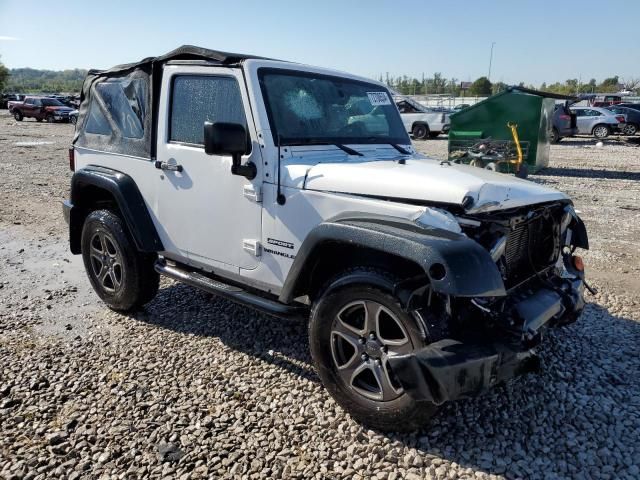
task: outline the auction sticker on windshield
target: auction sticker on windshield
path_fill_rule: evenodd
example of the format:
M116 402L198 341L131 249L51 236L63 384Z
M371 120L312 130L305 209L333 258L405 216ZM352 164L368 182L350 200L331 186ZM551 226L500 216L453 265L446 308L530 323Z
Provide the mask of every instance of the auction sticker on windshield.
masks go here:
M367 92L368 97L370 101L373 106L391 105L391 102L387 93L385 92Z

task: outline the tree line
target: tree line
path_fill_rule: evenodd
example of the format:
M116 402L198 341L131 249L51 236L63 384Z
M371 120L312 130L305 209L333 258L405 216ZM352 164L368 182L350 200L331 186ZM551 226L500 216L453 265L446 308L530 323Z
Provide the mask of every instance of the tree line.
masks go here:
M462 82L455 78L446 79L441 73L436 73L431 77L419 79L406 76L379 76L378 80L386 84L391 88L402 94L409 95L422 95L445 94L456 96L488 96L505 90L509 86L501 81L493 83L485 76L480 77L473 82ZM575 95L587 93L615 93L623 89L640 95L640 77L621 79L618 75L604 79L601 83L592 78L588 83L583 83L578 79L569 79L564 82L558 82L549 84L543 83L537 86L520 82L518 86L554 93L568 95Z
M61 92L76 93L80 92L87 70L79 69L57 71L43 70L28 68L24 68L8 69L0 63L0 91L4 92L25 93L52 92L56 93Z
M379 80L398 92L407 95L447 94L454 96L487 96L498 93L506 89L508 85L502 82L493 83L486 77L480 77L470 84L455 78L445 78L442 73L438 72L429 77L416 78L405 75L399 76L380 75ZM75 93L80 92L87 70L79 69L56 71L25 68L7 69L0 61L0 92L30 93L39 92L64 92ZM546 83L536 86L522 82L519 86L560 94L573 95L584 93L614 93L623 88L640 95L640 77L621 79L615 75L598 82L594 78L584 84L578 79L569 79L564 82Z

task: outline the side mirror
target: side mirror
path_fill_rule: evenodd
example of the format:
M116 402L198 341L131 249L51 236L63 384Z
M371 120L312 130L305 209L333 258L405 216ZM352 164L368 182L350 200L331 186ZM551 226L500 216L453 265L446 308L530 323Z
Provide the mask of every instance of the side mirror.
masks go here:
M244 126L236 123L213 122L204 122L204 143L205 153L211 155L231 155L232 159L231 174L244 176L251 181L257 174L257 168L253 162L249 162L244 165L240 165L241 157L247 151L247 133Z

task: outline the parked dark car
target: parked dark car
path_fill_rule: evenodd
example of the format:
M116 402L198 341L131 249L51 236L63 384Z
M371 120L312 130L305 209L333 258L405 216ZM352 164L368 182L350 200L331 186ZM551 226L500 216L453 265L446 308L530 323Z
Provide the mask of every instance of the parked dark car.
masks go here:
M47 122L64 121L69 121L69 113L73 109L66 106L54 98L31 96L26 96L23 102L9 102L9 108L10 112L17 121L21 121L26 117L34 118L39 122L46 120Z
M617 105L615 106L617 106L629 108L636 110L640 110L640 103L622 103Z
M575 136L578 132L576 114L570 110L567 102L560 104L556 104L552 120L552 130L550 136L551 143L558 143L562 138Z
M621 132L626 135L635 135L640 128L640 110L635 109L618 105L607 107L607 109L616 114L624 115L626 119L625 124Z

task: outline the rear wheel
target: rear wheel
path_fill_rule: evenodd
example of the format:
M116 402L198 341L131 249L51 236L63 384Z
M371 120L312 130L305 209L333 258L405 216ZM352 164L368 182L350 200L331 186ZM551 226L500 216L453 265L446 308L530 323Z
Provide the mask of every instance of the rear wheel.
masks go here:
M592 132L594 136L595 137L600 139L608 137L610 133L609 127L601 124L602 125L597 125L594 127Z
M390 356L408 354L426 345L425 337L413 316L404 311L396 298L390 293L395 282L391 276L383 272L371 269L360 268L346 272L334 280L313 306L309 328L311 354L318 373L324 385L337 402L357 420L373 428L400 431L413 430L422 426L435 414L437 407L431 402L418 402L405 392L387 363Z
M22 113L21 112L16 110L17 111L14 111L13 115L16 121L22 121L24 117Z
M550 142L556 144L554 143L558 143L561 139L561 138L557 129L554 127L551 132L550 135Z
M52 114L48 114L46 117L46 121L49 123L53 123L55 120L53 115Z
M71 116L70 118L70 122L74 125L76 125L77 121L77 117L75 116Z
M131 239L122 220L113 212L106 210L97 210L88 215L84 223L81 240L82 254L86 272L94 289L100 298L111 308L118 311L127 311L144 305L155 297L159 286L159 275L153 268L155 255L146 254L138 251Z
M428 127L424 124L417 124L413 126L412 130L412 134L414 138L414 139L423 140L427 138L430 134Z
M636 134L638 130L638 126L634 124L630 123L626 124L623 130L623 134L631 136Z

